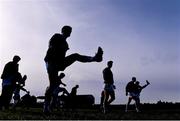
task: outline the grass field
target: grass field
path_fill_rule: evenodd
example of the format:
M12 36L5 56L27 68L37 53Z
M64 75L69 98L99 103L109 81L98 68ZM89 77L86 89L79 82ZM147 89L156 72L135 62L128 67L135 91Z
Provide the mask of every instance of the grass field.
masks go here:
M145 110L139 113L137 113L134 111L124 112L124 110L122 109L114 109L112 110L107 114L106 115L101 112L100 111L100 110L96 108L86 109L65 109L55 110L52 114L48 116L43 114L42 109L43 108L32 108L28 109L18 108L15 110L8 110L0 111L0 119L7 119L12 120L10 119L19 120L36 120L40 119L47 120L55 120L53 119L59 120L57 119L66 120L100 120L98 119L105 120L139 120L137 119L142 120L155 120L159 119L164 120L166 119L171 120L177 119L175 120L180 120L180 109L168 110Z

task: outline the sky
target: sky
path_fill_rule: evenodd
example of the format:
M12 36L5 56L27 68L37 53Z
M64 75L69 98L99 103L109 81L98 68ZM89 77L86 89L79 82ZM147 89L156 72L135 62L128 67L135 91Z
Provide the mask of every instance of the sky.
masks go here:
M145 84L145 80L149 80L151 84L141 92L141 103L155 103L159 100L173 102L180 102L180 16L180 0L0 0L0 73L2 73L4 66L7 62L11 61L14 55L18 55L22 58L19 64L19 70L23 76L25 73L28 77L25 88L30 91L32 95L44 95L45 90L48 85L48 78L45 66L44 59L48 46L49 40L54 33L60 33L61 28L65 25L69 25L72 26L72 34L67 40L70 48L67 53L67 55L74 53L81 53L79 54L94 56L99 45L104 49L103 62L99 63L82 63L76 62L65 70L66 77L62 81L67 84L67 90L71 92L71 88L77 84L79 84L78 94L92 94L95 98L95 103L100 103L100 94L103 89L103 82L102 71L106 66L107 61L112 60L113 64L112 70L114 77L116 88L116 98L113 104L124 104L128 101L125 95L125 87L134 75L141 85Z

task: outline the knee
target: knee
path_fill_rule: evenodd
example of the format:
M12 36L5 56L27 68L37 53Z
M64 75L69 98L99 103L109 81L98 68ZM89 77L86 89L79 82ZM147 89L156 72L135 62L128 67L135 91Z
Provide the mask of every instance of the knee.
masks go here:
M76 53L75 53L71 55L75 58L76 58L80 56L80 54Z

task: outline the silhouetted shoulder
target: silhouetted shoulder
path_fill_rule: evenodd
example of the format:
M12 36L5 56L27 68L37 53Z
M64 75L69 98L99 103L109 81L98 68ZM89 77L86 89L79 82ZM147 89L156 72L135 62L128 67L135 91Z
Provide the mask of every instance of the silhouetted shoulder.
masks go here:
M54 48L58 50L60 49L66 51L69 49L68 44L66 41L66 40L61 34L57 33L53 35L50 40L49 45L50 48Z
M52 37L53 39L58 37L59 38L60 37L61 39L62 35L58 33L55 33Z
M58 33L57 33L53 35L50 40L49 45L50 46L56 46L59 42L60 39L62 41L63 39L62 35Z
M106 67L103 71L103 73L105 73L110 70Z

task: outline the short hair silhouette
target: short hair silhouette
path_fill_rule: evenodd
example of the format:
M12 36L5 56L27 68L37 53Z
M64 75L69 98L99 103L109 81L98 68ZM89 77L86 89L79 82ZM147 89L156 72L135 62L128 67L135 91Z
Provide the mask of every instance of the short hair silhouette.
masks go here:
M77 88L79 88L79 85L74 86Z
M108 65L113 63L113 61L108 61L107 63Z
M22 59L17 55L16 55L13 57L13 61L16 62L20 61Z
M68 33L72 31L72 27L67 25L66 25L62 27L61 31L63 34L68 32Z
M132 77L132 81L136 81L136 77Z

